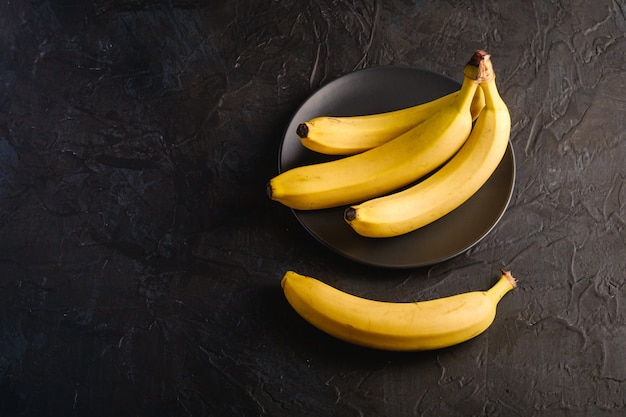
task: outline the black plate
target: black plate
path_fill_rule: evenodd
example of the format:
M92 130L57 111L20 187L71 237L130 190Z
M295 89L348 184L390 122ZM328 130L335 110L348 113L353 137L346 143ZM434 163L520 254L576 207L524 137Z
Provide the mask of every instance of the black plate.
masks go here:
M470 199L461 206L441 219L411 233L391 238L368 238L357 235L343 219L344 207L311 211L293 210L294 214L307 231L330 249L352 260L376 266L395 268L406 268L426 266L449 259L469 249L487 235L501 218L509 203L513 191L515 176L515 160L510 142L506 153L498 168L484 186ZM397 66L382 66L357 71L341 77L327 84L312 95L297 111L286 130L279 156L279 171L283 171L301 165L325 161L334 158L311 151L302 146L296 134L297 125L314 117L324 115L343 116L365 114L394 110L426 102L459 89L460 85L457 81L433 72L416 68Z

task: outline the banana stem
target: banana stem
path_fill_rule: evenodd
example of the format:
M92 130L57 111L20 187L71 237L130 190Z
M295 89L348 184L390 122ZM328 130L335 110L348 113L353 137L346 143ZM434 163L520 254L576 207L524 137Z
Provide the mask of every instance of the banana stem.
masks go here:
M456 104L459 108L467 108L468 100L473 100L474 94L478 85L490 82L494 77L493 67L488 53L482 50L476 50L464 68L464 83L462 84L461 91L457 97ZM471 79L474 82L466 82Z
M510 271L502 269L502 274L500 278L496 284L485 293L496 303L507 293L513 289L517 286L517 281L512 275Z
M494 104L502 101L495 83L495 76L490 80L480 84L481 90L483 91L485 98L485 107L490 107L488 108L494 109L495 108Z
M474 80L478 83L483 83L491 81L495 75L491 61L491 55L482 50L477 50L473 55L464 68L464 75Z
M473 100L475 93L479 85L475 80L470 82L464 82L459 93L456 98L454 104L458 110L469 109L470 105ZM469 77L465 77L466 81L467 81Z

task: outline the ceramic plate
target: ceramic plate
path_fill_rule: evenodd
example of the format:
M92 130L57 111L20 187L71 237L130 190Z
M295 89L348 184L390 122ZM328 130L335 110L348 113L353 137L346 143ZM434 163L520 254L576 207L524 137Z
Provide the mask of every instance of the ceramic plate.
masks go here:
M344 207L312 211L291 210L306 230L320 242L332 250L354 261L381 267L398 268L411 268L432 265L463 253L484 238L500 220L510 201L515 181L515 160L510 142L506 153L497 169L485 185L470 199L461 206L441 219L411 233L396 237L379 239L362 237L352 230L343 219ZM297 125L320 115L344 116L366 114L399 109L429 101L459 89L461 84L451 78L429 71L417 68L397 66L382 66L356 71L343 76L327 84L310 96L296 112L285 132L279 155L279 171L283 171L301 165L325 161L335 158L313 152L302 146L296 134Z

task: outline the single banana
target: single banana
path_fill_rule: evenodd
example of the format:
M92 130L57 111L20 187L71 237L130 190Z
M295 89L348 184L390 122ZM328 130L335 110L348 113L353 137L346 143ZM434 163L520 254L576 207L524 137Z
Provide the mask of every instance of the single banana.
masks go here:
M287 271L281 281L282 288L288 301L298 314L315 327L341 340L366 347L385 350L404 351L430 350L452 346L468 340L484 332L494 321L497 304L506 293L516 287L516 281L509 271L503 270L500 278L494 286L487 291L475 291L427 301L395 303L371 300L355 296L328 285L314 278L305 276L292 271Z
M365 115L340 117L332 116L320 116L298 125L296 132L303 146L316 152L329 155L349 155L362 152L380 145L404 133L416 125L422 122L443 108L452 104L460 91L456 91L431 101L418 105L393 111ZM472 101L470 110L474 121L484 106L484 95L481 89L477 89Z
M413 182L437 168L451 157L463 144L471 131L472 117L469 108L478 85L484 77L483 52L478 50L464 69L464 81L460 91L453 103L441 109L426 120L393 140L361 153L332 161L293 168L282 173L271 179L267 186L267 192L270 198L294 209L309 210L335 207L362 201L388 193Z
M456 155L436 172L424 180L405 190L370 200L346 209L343 217L358 234L368 237L389 237L408 233L439 219L464 203L482 187L496 169L506 151L510 133L510 117L508 109L498 92L495 82L495 74L491 71L487 71L493 75L479 86L485 92L485 107L480 114L468 139ZM486 66L491 67L491 62L487 54L484 60Z

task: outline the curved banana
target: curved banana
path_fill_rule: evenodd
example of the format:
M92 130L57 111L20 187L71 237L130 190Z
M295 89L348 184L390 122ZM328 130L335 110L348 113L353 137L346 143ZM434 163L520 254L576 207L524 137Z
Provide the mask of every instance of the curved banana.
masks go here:
M428 118L441 109L452 104L459 92L459 90L431 101L418 105L393 111L366 115L337 117L331 116L319 116L297 126L296 132L303 146L316 152L329 155L348 155L362 152L380 145L400 135ZM474 121L484 106L484 95L481 89L477 89L472 101L470 110Z
M405 351L427 350L443 348L464 342L484 332L492 323L495 317L497 304L506 293L516 287L516 281L509 271L503 270L500 278L490 290L481 292L475 291L427 301L398 303L369 300L349 294L328 285L316 279L290 271L285 273L281 283L286 298L295 311L315 327L341 340L366 347L386 350Z
M364 152L333 161L297 167L286 171L271 179L266 189L270 198L294 209L307 210L320 209L340 206L373 198L395 190L409 184L435 169L451 157L463 144L471 131L472 119L469 107L478 85L484 76L483 54L477 53L464 69L464 81L460 91L452 104L443 108L426 120L393 140Z
M370 200L346 209L343 217L358 234L368 237L390 237L407 233L424 226L442 217L461 205L479 190L497 168L507 148L510 132L510 117L508 109L498 93L494 75L479 86L485 92L485 107L480 114L468 139L456 155L436 172L424 180L411 187L399 192ZM490 66L490 60L487 55L484 62Z

